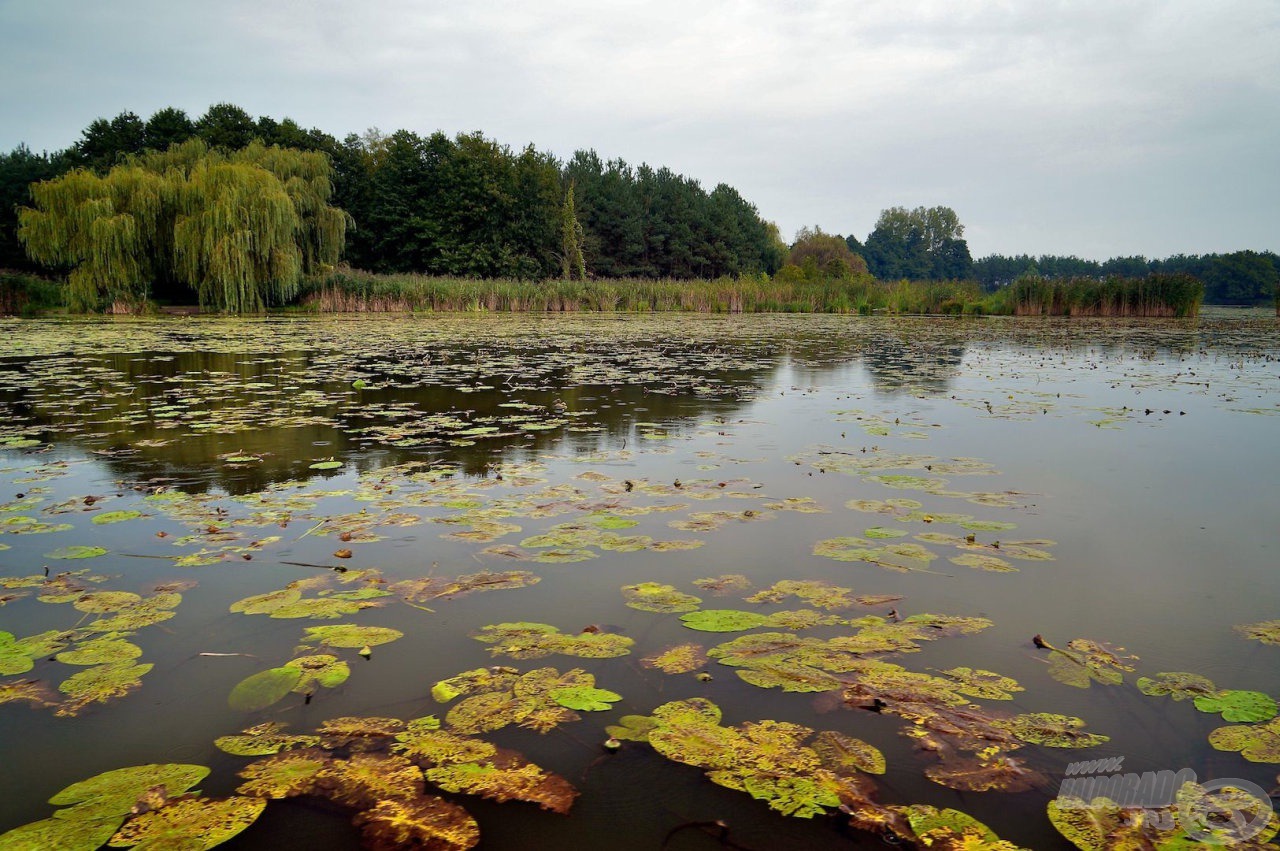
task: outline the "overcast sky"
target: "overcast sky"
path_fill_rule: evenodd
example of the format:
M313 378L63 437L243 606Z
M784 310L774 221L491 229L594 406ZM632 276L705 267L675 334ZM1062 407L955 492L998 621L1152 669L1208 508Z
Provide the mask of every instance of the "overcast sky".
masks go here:
M804 224L864 238L885 206L948 205L958 212L975 258L991 253L1074 254L1089 258L1280 248L1280 0L815 0L647 0L638 3L601 0L316 0L204 0L0 0L0 150L25 142L35 150L65 148L94 118L178 106L195 118L218 101L341 136L369 128L481 132L515 148L529 143L562 157L590 146L606 157L667 166L711 186L732 184L788 237Z

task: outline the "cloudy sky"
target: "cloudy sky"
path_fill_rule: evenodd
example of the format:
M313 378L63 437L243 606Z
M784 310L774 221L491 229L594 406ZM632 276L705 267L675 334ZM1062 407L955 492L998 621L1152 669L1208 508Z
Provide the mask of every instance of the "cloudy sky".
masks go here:
M960 214L974 257L995 253L1162 256L1249 248L1280 250L1280 2L1276 0L658 0L615 2L608 0L207 0L198 4L168 0L0 0L0 148L60 149L75 141L88 122L130 109L143 117L172 104L197 117L213 102L233 102L256 116L288 117L339 136L369 128L482 132L516 148L529 143L565 158L576 148L593 147L606 157L668 166L704 184L730 183L789 235L804 224L864 238L885 206L948 205Z

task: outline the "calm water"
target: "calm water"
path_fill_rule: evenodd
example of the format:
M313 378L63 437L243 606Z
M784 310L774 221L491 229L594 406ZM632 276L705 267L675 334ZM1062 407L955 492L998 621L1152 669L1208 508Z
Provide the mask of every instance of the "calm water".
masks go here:
M1222 313L1191 322L1115 323L819 317L357 317L228 321L0 322L0 495L0 577L79 571L62 599L30 583L1 588L0 629L17 637L88 627L111 614L76 610L82 595L185 584L173 616L129 635L150 670L129 693L76 707L58 686L85 668L45 656L0 683L37 682L50 705L0 704L0 831L50 816L49 797L70 783L119 766L180 761L211 767L203 792L229 795L249 759L221 752L213 740L270 719L302 734L337 716L445 717L451 707L431 698L434 682L480 667L583 669L622 700L543 734L512 725L483 736L568 779L581 793L568 816L452 794L479 822L483 849L724 847L693 822L727 821L734 844L748 849L835 848L879 840L842 829L840 816L789 819L638 742L605 755L606 726L669 701L703 696L722 708L726 725L771 718L858 737L884 752L878 799L964 809L1010 841L1032 848L1069 848L1044 815L1070 761L1123 756L1125 771L1192 768L1200 779L1241 778L1272 789L1277 767L1211 748L1206 738L1223 718L1137 689L1136 678L1169 671L1200 673L1221 688L1280 694L1280 648L1245 639L1234 627L1279 618L1280 330L1272 316ZM928 675L960 666L996 671L1022 685L1011 700L972 700L988 711L1074 715L1109 741L1080 751L1026 744L1015 755L1045 778L1028 792L958 792L924 775L939 759L918 749L903 717L844 706L830 695L757 687L715 660L674 675L640 661L691 641L707 649L752 632L789 632L824 640L857 631L847 623L729 633L690 630L679 615L629 608L622 587L652 581L701 598L697 607L770 613L814 608L802 599L744 600L781 580L813 580L899 601L819 608L842 619L927 613L990 619L990 627L881 658ZM365 661L353 648L315 648L350 663L348 681L254 711L233 711L227 697L244 677L295 659L310 627L350 623L402 631ZM232 613L235 602L307 579L307 597L392 587L405 580L527 570L537 583L408 605L399 591L333 620ZM359 848L350 812L297 799L275 803L227 848ZM535 621L574 635L589 626L633 640L625 656L512 658L473 638L484 625ZM1036 633L1060 649L1076 638L1105 643L1125 667L1122 684L1069 685L1053 678L1050 653L1032 646ZM880 526L906 535L835 547L837 552L912 541L934 560L833 560L816 545ZM715 594L694 580L741 574L752 587ZM77 561L49 556L68 546L103 547L105 554ZM848 504L894 499L921 503L878 514ZM962 563L974 552L1009 568L985 571ZM109 512L136 512L117 523L94 523Z

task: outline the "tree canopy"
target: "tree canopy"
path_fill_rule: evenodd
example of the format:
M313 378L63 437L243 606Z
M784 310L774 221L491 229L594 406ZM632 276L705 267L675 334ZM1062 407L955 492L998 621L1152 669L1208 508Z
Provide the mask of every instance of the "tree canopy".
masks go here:
M972 261L967 244L963 238L964 229L954 210L943 205L930 208L920 207L910 210L904 207L893 207L882 211L874 229L864 244L864 256L871 271L879 279L963 280L971 277Z
M83 168L31 186L34 206L20 208L18 235L30 256L40 263L69 268L69 300L73 309L90 310L107 301L137 302L152 295L155 287L183 285L194 291L201 304L232 312L256 311L294 296L302 276L337 262L347 224L346 213L328 204L331 193L330 166L325 155L254 144L230 154L210 150L201 139L194 139L164 151L131 157L102 175Z

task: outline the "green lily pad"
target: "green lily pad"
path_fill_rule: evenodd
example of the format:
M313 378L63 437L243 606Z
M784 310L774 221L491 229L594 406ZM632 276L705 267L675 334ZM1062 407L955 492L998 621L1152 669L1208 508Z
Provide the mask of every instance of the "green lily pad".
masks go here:
M1235 626L1236 631L1246 638L1258 641L1264 644L1273 645L1280 645L1280 619Z
M239 794L269 799L280 799L315 793L316 777L333 761L326 751L313 748L287 751L249 764L238 773L246 782L236 788Z
M93 518L92 523L96 525L105 525L117 523L138 518L143 516L142 511L132 510L118 510L96 514Z
M309 465L309 469L320 471L338 469L344 466L343 462L332 460L317 461Z
M75 806L74 810L63 811L58 817L66 817L73 813L76 819L93 815L125 815L142 795L153 787L164 786L169 795L179 795L196 785L210 773L210 769L204 766L187 764L149 764L111 770L67 786L49 799L49 803L59 806Z
M286 663L283 667L296 669L302 672L302 676L293 688L294 692L306 694L312 693L316 686L333 688L345 682L351 673L347 663L331 655L321 654L296 658Z
M1237 722L1261 722L1276 717L1278 710L1276 701L1268 695L1262 692L1242 690L1223 690L1214 694L1195 697L1194 704L1198 711L1209 713L1221 713L1223 720Z
M1027 713L1003 721L998 724L1022 741L1047 747L1064 748L1081 748L1094 746L1110 740L1108 736L1084 732L1085 722L1081 719L1074 717L1048 713Z
M891 539L903 537L910 533L905 530L901 529L877 526L869 528L863 531L863 536L868 539Z
M109 550L98 546L76 545L69 545L44 554L46 558L65 560L84 559L98 557L106 554Z
M701 602L701 598L680 592L674 586L653 582L645 582L621 587L628 607L639 610L661 613L689 612L695 610Z
M141 685L141 677L152 669L153 664L135 664L131 662L117 662L93 667L73 675L59 685L59 690L73 699L61 709L58 714L74 715L82 708L92 702L105 702L115 697L123 696Z
M473 636L479 641L492 645L489 649L495 655L507 655L517 659L540 658L554 654L560 654L588 658L607 658L627 655L634 642L631 638L617 634L594 631L586 631L576 634L561 633L555 626L539 623L515 622L487 625Z
M1143 694L1150 696L1169 696L1178 701L1217 694L1219 691L1212 681L1200 675L1186 672L1160 672L1154 678L1144 677L1138 678L1136 685Z
M83 642L74 648L57 654L56 660L65 664L80 665L93 665L123 662L136 658L142 654L141 648L127 640L104 637Z
M238 756L262 756L276 754L283 750L313 747L321 742L319 736L287 735L282 733L283 725L273 722L266 722L246 729L239 734L219 737L214 742L215 746L227 753ZM253 794L242 790L242 794Z
M1226 751L1239 751L1245 759L1252 762L1269 763L1280 763L1280 717L1260 724L1218 727L1209 734L1209 743L1216 749Z
M111 839L122 820L123 815L105 815L99 818L48 818L21 826L0 835L0 851L96 851Z
M757 628L770 622L768 617L759 613L749 611L704 609L682 615L681 620L686 627L699 631L716 632L736 632Z
M391 642L403 637L404 633L392 628L372 626L361 626L353 624L343 624L312 627L306 628L306 640L338 648L361 648L375 646Z
M582 711L605 711L612 708L611 704L622 699L622 696L614 692L598 688L578 686L574 687L554 689L548 693L551 699L560 705L572 709Z
M228 698L228 705L235 711L255 711L274 704L295 689L302 680L303 671L296 667L277 667L258 672L244 679L234 687Z
M235 796L227 799L189 798L168 802L165 806L130 817L110 841L111 846L130 846L151 851L178 848L200 851L214 847L234 837L252 824L266 807L266 801L260 798Z
M661 670L669 674L676 674L689 673L699 669L706 665L707 661L703 646L696 644L688 643L672 646L653 656L640 660L644 666Z

